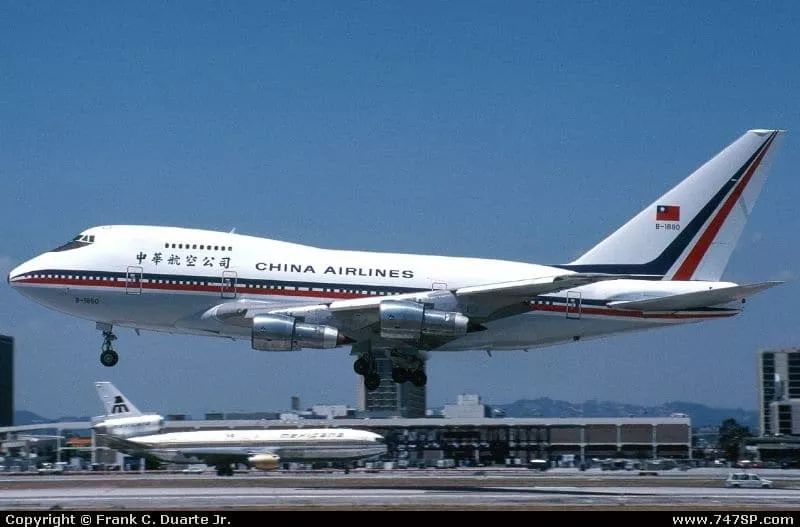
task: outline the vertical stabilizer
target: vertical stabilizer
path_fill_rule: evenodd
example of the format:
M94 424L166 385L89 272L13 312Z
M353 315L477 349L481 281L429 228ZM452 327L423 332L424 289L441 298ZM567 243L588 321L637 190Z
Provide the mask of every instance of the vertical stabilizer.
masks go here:
M562 267L581 272L599 272L619 274L657 275L669 280L719 280L755 203L766 177L767 156L782 130L768 130L756 129L747 132L581 257Z
M111 382L105 381L95 383L96 388L99 396L104 405L106 416L113 417L130 417L141 416L142 414L135 405L128 400Z

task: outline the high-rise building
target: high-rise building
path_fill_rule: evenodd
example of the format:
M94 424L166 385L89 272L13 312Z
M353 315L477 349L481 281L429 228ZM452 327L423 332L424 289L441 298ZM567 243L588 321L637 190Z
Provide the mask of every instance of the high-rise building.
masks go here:
M375 391L368 391L364 388L362 378L359 376L359 409L370 417L399 417L412 418L425 417L426 407L426 388L414 386L410 381L398 384L392 380L392 362L389 358L376 357L377 372L380 377L380 385Z
M785 348L773 350L760 350L759 355L759 382L760 432L761 436L772 435L800 435L800 348Z
M14 378L13 355L14 351L14 341L13 337L0 335L0 426L13 426L13 421L14 407L13 400L14 386L13 382Z
M443 411L444 418L483 418L491 416L491 408L482 403L480 396L476 394L459 394L455 405L445 405Z

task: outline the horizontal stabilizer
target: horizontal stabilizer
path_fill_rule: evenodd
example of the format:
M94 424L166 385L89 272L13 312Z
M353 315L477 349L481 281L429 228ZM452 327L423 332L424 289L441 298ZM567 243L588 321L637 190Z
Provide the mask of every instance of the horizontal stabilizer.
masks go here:
M760 283L732 286L689 293L680 294L644 300L611 302L606 305L610 308L617 309L649 311L674 311L694 309L715 306L741 300L772 287L784 283L779 281L771 281Z

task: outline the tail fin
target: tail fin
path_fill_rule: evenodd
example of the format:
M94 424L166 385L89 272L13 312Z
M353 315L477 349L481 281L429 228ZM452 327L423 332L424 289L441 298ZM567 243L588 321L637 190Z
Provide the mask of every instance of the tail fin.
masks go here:
M99 396L104 405L107 416L120 417L130 417L141 416L142 414L135 405L126 399L125 396L110 382L105 381L101 382L96 382L95 385Z
M625 274L657 275L667 280L719 280L754 205L766 177L766 170L758 170L771 147L782 130L750 130L674 187L581 257L563 267L574 271Z

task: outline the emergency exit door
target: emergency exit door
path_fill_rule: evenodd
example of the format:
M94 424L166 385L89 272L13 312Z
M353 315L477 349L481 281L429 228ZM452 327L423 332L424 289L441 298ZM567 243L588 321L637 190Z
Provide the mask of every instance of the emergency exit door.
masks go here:
M566 317L569 319L581 319L581 292L577 291L568 291L566 297Z
M222 275L221 294L222 298L235 298L237 295L237 273L234 271L223 271Z
M125 290L126 294L141 294L142 290L142 286L143 268L138 266L127 266Z

